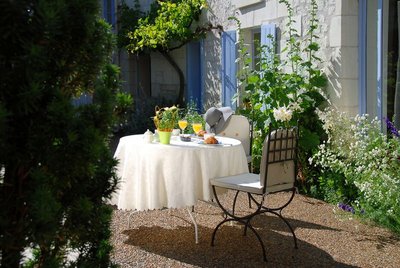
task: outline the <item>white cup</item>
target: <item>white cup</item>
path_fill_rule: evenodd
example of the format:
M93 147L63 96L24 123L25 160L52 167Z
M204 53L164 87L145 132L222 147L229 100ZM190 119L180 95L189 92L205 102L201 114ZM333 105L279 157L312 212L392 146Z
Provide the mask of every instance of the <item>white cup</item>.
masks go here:
M179 136L180 132L180 129L173 129L172 134L172 136Z

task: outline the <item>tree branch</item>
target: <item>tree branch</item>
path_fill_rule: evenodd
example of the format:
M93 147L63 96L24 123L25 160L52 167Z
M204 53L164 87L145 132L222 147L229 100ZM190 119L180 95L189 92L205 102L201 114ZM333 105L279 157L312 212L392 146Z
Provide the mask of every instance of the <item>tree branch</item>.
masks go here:
M197 27L192 38L186 39L182 41L181 42L181 43L175 46L168 49L168 51L172 51L178 49L182 47L191 41L195 40L201 36L212 30L219 30L219 32L223 32L223 26L221 25L217 25L215 26L210 23L208 23L207 26L199 27Z

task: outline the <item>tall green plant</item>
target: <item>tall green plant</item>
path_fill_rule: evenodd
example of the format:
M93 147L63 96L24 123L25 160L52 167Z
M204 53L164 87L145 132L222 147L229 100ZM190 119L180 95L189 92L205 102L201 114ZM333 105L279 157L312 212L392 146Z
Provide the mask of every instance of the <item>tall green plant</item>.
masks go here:
M320 123L313 111L326 100L322 90L326 84L326 79L318 67L320 60L316 55L319 49L315 32L318 26L318 21L316 17L317 5L315 0L311 1L310 24L306 35L302 41L294 27L295 21L293 17L294 11L288 1L281 0L280 3L286 5L288 12L286 27L287 31L283 32L282 36L288 35L286 43L279 56L276 52L276 42L273 46L262 47L259 53L261 57L259 70L251 70L251 59L247 49L244 45L243 38L239 37L239 61L242 66L242 71L238 73L239 82L241 87L240 96L246 103L241 112L252 119L254 128L253 157L255 169L259 166L259 162L261 158L262 143L267 133L270 124L274 127L299 124L300 130L300 158L301 176L305 177L309 171L307 167L307 160L311 153L319 144L323 131ZM239 34L242 34L239 23Z
M105 203L116 187L115 162L107 146L112 122L114 94L118 85L117 69L110 64L114 42L110 26L99 18L99 2L95 0L62 0L58 1L42 0L22 0L18 1L0 1L0 72L2 76L0 83L0 253L2 267L19 267L23 261L22 252L31 248L34 258L25 265L35 267L104 267L111 266L109 255L111 250L109 225L112 211ZM82 92L93 94L93 104L73 106L72 98ZM76 259L67 259L73 255Z

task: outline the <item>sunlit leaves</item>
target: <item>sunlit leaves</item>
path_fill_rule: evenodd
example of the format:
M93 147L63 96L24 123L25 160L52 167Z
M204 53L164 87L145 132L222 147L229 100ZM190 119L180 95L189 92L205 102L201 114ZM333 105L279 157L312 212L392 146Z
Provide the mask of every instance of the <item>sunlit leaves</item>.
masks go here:
M193 20L198 20L201 12L204 7L206 7L206 0L181 0L179 1L158 1L157 5L153 5L153 9L148 16L139 19L136 28L128 33L129 43L127 47L131 52L138 52L148 48L154 50L157 49L168 51L172 47L196 38L195 31L191 28ZM152 13L156 16L151 17Z

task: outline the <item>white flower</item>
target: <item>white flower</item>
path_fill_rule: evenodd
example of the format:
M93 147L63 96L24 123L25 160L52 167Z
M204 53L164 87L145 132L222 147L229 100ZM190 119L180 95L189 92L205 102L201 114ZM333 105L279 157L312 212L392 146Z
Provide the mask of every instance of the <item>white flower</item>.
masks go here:
M278 121L287 122L285 121L290 121L292 117L292 111L284 106L273 110L273 114L275 119Z
M296 111L301 109L300 104L296 103L298 102L293 102L291 105L292 109Z

